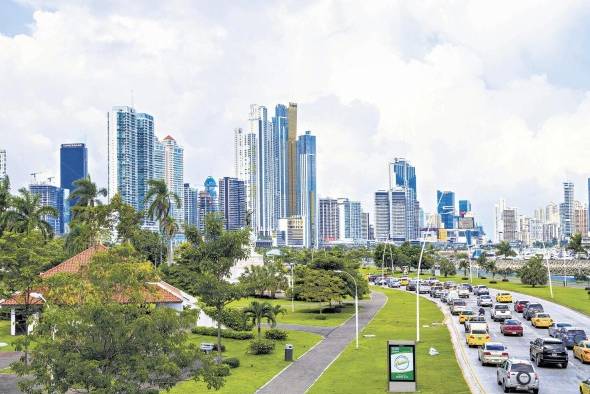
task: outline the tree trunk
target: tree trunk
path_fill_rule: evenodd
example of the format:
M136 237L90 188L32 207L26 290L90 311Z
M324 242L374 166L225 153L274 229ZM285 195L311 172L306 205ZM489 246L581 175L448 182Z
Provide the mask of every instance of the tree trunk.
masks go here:
M173 256L172 243L172 239L170 236L169 240L168 249L168 265L172 265L173 261Z
M218 356L216 362L217 364L221 364L222 357L221 350L221 321L220 323L221 317L221 311L222 310L218 309L217 314L217 348Z
M258 337L259 340L261 337L261 321L260 319L257 323Z

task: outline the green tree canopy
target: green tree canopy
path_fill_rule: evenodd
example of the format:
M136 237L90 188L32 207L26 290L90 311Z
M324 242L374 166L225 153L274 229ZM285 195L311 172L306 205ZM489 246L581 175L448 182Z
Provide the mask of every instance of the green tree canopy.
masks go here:
M548 273L546 268L543 263L543 259L542 256L535 256L526 262L524 266L519 270L519 275L522 283L534 287L539 285L543 285L547 284L548 278Z
M40 195L31 192L25 188L20 188L18 196L13 196L10 200L10 208L4 212L4 220L7 230L22 233L30 233L33 231L40 231L44 238L52 238L54 233L53 229L50 224L45 219L50 216L57 217L59 213L54 207L41 205Z

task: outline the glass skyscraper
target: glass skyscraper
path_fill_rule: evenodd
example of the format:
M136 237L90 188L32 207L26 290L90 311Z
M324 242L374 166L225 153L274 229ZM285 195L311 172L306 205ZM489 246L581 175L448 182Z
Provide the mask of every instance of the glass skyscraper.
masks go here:
M196 188L192 188L189 183L184 183L184 221L186 225L198 226L198 192Z
M69 190L70 194L75 188L74 181L88 177L88 160L87 149L84 143L70 143L68 144L62 144L60 148L60 187L65 190ZM69 207L75 205L76 201L69 201Z
M288 138L289 134L288 121L288 110L286 106L282 104L278 104L275 108L275 115L272 120L273 146L274 186L274 212L275 218L284 218L288 217L288 174Z
M236 178L224 177L219 180L219 208L222 214L224 222L224 226L226 230L237 230L246 227L246 190L244 182Z
M136 112L134 108L127 106L115 106L109 114L108 119L108 192L109 200L113 198L115 194L119 193L123 202L139 210L138 188L137 137L137 131Z
M298 178L298 204L300 215L303 219L304 231L304 247L310 248L312 247L317 248L318 244L318 220L317 197L316 170L316 137L312 135L310 131L306 131L304 135L299 136L297 148L298 156L298 164L297 168Z
M65 198L66 194L62 188L49 184L42 183L38 184L30 184L29 189L32 194L36 194L40 196L40 206L50 206L54 208L58 211L58 216L46 216L42 218L49 223L56 235L64 235L66 227L65 219L66 213L69 207Z
M419 204L417 198L416 176L415 167L410 164L410 162L402 158L395 158L393 164L393 172L392 174L393 182L390 181L391 192L392 190L402 188L405 190L406 205L404 209L405 219L405 240L407 241L419 238ZM400 237L399 224L397 220L390 219L390 234L396 233L396 239ZM392 201L391 208L393 209L394 206ZM397 192L396 196L401 195ZM394 224L397 228L394 230Z
M155 144L154 127L154 120L153 116L145 113L136 113L137 145L137 180L138 186L137 197L139 210L143 210L145 203L145 197L149 188L148 181L154 178L154 148Z
M437 213L441 216L441 220L443 224L445 229L450 229L454 228L455 214L455 193L451 191L443 191L437 190L437 200L438 204L437 209Z
M459 215L460 217L464 217L466 213L471 212L471 204L469 200L460 200L458 201L459 209Z

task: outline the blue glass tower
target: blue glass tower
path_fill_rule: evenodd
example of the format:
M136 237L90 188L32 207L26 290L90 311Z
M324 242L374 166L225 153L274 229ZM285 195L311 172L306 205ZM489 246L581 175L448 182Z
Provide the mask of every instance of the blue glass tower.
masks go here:
M459 215L460 217L464 217L467 212L471 212L471 204L469 200L460 200L458 201L459 209Z
M275 108L275 115L272 119L272 129L274 176L274 212L275 218L284 218L288 217L288 174L288 138L289 134L288 121L288 110L286 106L282 104L278 104Z
M438 204L437 211L440 216L445 229L451 229L454 227L455 213L455 193L451 191L437 191L437 200Z
M69 144L62 144L60 150L60 188L69 190L71 192L74 190L75 186L73 185L74 181L88 177L88 172L87 149L84 143L73 143ZM69 201L69 207L73 206L77 201Z
M419 239L419 204L417 200L416 174L415 169L406 159L400 158L396 158L393 163L393 177L394 183L393 188L397 187L405 189L406 202L404 210L405 214L405 240ZM390 233L394 233L394 221L390 219Z
M43 183L41 184L33 184L29 186L30 193L39 195L40 199L40 206L50 206L54 208L58 211L58 216L45 216L43 219L49 223L56 235L63 235L65 232L65 218L67 210L66 202L64 198L64 189L53 185Z
M304 246L308 248L317 248L318 244L318 222L317 199L316 168L316 137L312 135L310 131L306 131L304 135L298 137L297 152L298 159L297 164L297 170L298 178L297 182L298 198L298 210L304 221Z

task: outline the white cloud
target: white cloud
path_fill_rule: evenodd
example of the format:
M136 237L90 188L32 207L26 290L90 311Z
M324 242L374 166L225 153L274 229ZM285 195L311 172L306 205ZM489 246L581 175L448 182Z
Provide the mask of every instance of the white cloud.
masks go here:
M299 101L301 130L310 129L318 136L319 194L361 199L372 212L372 192L386 185L385 162L398 155L410 159L417 167L419 199L427 210L433 209L436 188L456 190L458 198L469 198L490 232L492 202L502 196L525 210L561 198L560 183L568 177L577 182L579 199L586 200L584 179L590 173L588 128L590 115L587 78L583 34L589 7L586 3L533 2L487 3L467 1L449 2L346 2L330 1L298 2L138 2L122 8L119 3L102 1L93 3L30 1L36 10L31 35L0 36L0 134L9 154L9 170L16 186L26 184L30 171L58 172L57 152L62 142L83 141L89 143L91 172L96 180L106 184L106 113L112 105L130 104L132 91L137 109L155 115L158 135L172 134L185 148L186 180L200 185L207 175L222 176L232 173L232 128L246 125L249 103L260 103L272 109L277 102Z

